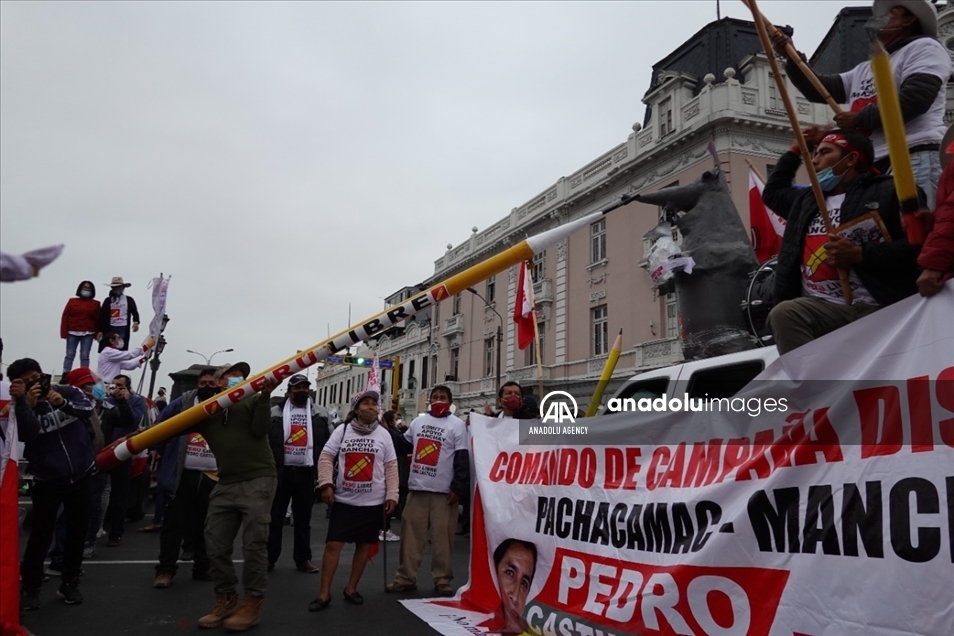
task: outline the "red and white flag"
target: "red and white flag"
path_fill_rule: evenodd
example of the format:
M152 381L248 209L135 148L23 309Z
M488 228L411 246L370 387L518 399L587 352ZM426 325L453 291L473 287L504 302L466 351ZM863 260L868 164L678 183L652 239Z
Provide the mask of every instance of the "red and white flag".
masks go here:
M760 264L779 253L786 224L784 219L766 207L762 199L764 184L755 171L750 166L749 173L749 207L752 244Z
M10 383L0 380L0 536L5 537L0 543L0 604L0 634L25 635L19 621L19 538L18 471L19 451L15 419L9 391Z
M526 261L520 265L513 318L517 328L517 343L518 349L522 350L529 346L534 340L534 333L535 329L533 313L534 309L533 294L533 287Z

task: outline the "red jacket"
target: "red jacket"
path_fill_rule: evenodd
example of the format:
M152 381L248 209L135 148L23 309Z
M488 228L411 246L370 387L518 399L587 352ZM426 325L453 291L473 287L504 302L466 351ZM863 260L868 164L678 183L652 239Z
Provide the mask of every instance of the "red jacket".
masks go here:
M96 333L100 310L100 301L93 299L86 299L78 297L69 298L63 312L60 329L61 338L66 339L69 331L83 331Z
M922 268L934 270L949 274L954 274L954 161L951 161L944 170L939 180L937 195L937 206L935 210L935 225L927 237L919 255L918 263Z

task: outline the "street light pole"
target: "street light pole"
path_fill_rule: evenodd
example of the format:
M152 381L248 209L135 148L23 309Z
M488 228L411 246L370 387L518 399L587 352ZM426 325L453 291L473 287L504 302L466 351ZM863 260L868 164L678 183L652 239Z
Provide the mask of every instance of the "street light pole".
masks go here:
M212 366L211 361L214 356L220 353L231 352L235 350L232 347L227 349L221 350L215 352L207 357L203 354L199 352L191 350L186 350L187 353L190 353L201 356L205 361L207 366Z
M485 302L485 306L489 308L496 314L500 321L497 328L496 337L496 387L498 391L501 385L501 359L502 331L503 319L500 313L481 295L472 287L468 287L467 290Z

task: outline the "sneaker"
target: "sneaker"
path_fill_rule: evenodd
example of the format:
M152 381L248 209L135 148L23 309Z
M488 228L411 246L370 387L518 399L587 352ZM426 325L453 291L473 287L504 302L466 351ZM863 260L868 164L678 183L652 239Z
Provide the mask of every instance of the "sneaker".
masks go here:
M94 545L87 545L83 551L83 559L91 559L95 557L96 551Z
M64 600L65 603L70 605L83 603L83 597L78 589L78 580L74 580L70 582L65 582L57 589L57 595Z
M391 542L396 542L400 541L400 536L395 534L389 529L384 536L386 541Z
M20 595L20 604L22 610L36 610L41 607L39 597L39 590L28 590L22 587Z
M122 541L122 537L117 537L113 538L110 538L107 543L107 547L118 547L121 545Z
M62 576L62 564L58 563L51 563L47 567L45 573L52 576Z
M181 554L180 560L184 561L189 562L193 561L194 557L194 551L186 551L184 550Z
M385 535L384 531L379 531L378 540L380 542L386 541L385 540Z
M102 538L106 536L107 533L102 527L97 531L96 536L97 539Z

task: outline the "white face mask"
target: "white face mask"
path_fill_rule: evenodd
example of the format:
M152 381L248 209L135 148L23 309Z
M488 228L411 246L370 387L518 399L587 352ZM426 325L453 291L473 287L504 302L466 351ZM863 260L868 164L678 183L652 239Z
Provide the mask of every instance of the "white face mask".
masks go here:
M232 389L240 384L245 380L241 377L237 377L233 376L228 378L228 382L227 387Z
M116 348L118 349L122 349L125 345L125 341L123 339L119 339L116 344Z

